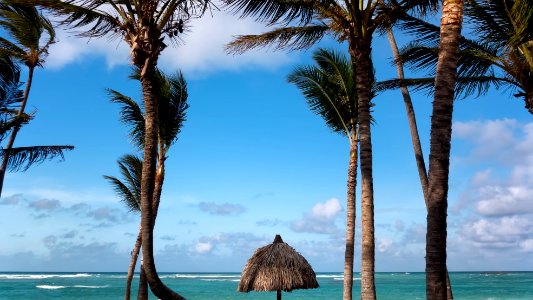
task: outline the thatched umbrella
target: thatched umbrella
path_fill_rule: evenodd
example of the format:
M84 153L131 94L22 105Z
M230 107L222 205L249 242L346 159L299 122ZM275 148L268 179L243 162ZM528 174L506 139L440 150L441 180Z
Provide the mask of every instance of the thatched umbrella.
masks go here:
M280 235L276 235L273 243L258 249L247 262L242 273L240 282L238 288L238 292L261 291L277 291L277 299L281 300L281 291L291 292L294 289L302 289L319 288L315 273L310 265L305 258L282 240Z

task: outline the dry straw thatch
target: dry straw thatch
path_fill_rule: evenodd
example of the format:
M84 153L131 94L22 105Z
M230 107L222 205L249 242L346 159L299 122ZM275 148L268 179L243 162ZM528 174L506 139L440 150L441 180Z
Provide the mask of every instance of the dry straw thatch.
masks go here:
M280 235L276 235L273 243L258 249L247 262L242 273L240 282L238 288L238 292L261 291L278 291L278 299L280 299L280 291L285 291L289 292L295 289L303 289L318 288L319 286L316 280L316 275L312 268L305 258L282 240Z

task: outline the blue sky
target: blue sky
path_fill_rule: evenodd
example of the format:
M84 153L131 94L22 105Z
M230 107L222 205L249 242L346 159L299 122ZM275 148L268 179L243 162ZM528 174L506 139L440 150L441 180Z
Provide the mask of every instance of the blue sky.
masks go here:
M166 180L155 232L156 263L159 271L240 271L255 249L272 241L276 233L303 254L317 271L341 271L343 263L348 142L345 137L331 132L319 117L310 112L298 90L286 82L286 76L296 65L309 63L312 50L288 53L260 50L241 56L225 55L223 46L233 35L260 32L263 28L249 20L240 20L216 11L213 16L194 22L181 47L166 49L159 66L167 73L182 69L188 81L190 110L179 139L169 154ZM135 151L128 141L127 130L118 120L118 108L107 99L104 88L112 88L139 99L139 85L128 79L129 67L128 49L119 41L78 39L63 31L58 31L59 41L52 47L44 68L37 70L28 109L36 112L36 119L20 132L17 145L71 144L76 147L63 162L48 162L21 173L7 174L0 206L0 239L0 271L125 271L138 229L139 215L128 212L101 175L118 175L116 161L121 155ZM533 266L533 151L533 124L521 101L514 99L508 91L491 91L486 97L458 101L455 110L450 178L448 266L451 271L472 270L531 270ZM373 133L376 236L377 271L423 271L426 214L410 140L405 111L398 90L379 95L375 100ZM377 79L396 77L387 42L383 37L376 38L373 48ZM426 159L428 154L431 99L420 93L413 98ZM330 40L325 40L319 46L345 48ZM357 191L358 223L360 195ZM355 238L360 241L359 227ZM361 257L358 245L356 257Z

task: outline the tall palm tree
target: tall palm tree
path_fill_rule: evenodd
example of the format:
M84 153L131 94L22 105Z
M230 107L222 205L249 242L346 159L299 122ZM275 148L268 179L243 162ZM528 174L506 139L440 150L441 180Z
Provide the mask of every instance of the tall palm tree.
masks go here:
M403 98L406 110L415 159L417 166L420 181L426 208L428 207L428 183L427 170L421 145L415 113L410 94L407 86L407 82L404 78L404 67L392 28L387 28L387 35L397 70L398 77L398 81L395 82L391 81L388 88L395 86L399 87ZM451 287L451 283L449 278L449 274L447 272L447 299L449 300L453 299L453 295ZM419 79L426 82L434 79L433 78L425 79ZM384 87L388 84L382 82Z
M187 22L194 18L201 17L210 6L211 1L207 0L126 0L120 1L104 0L12 0L33 5L40 5L55 12L63 18L63 24L83 30L79 35L89 37L101 37L108 36L121 37L130 47L132 64L140 70L140 79L142 88L145 113L145 124L143 164L141 191L142 248L144 263L144 270L152 292L158 297L164 299L184 299L176 293L163 284L157 273L153 255L153 239L154 209L152 202L154 196L159 129L157 125L159 121L157 105L157 74L156 67L160 55L167 45L163 42L167 36L171 42L177 42Z
M376 30L388 25L389 15L395 11L382 9L382 1L374 0L321 0L317 1L299 0L225 0L228 7L236 13L241 12L242 17L255 16L258 21L263 22L270 26L279 26L268 32L257 35L246 35L238 37L228 45L229 52L240 53L258 47L270 45L275 45L275 49L298 50L308 48L323 38L327 34L331 35L341 42L346 42L352 63L359 70L352 75L358 95L358 124L360 144L360 156L362 187L362 248L361 293L362 299L375 299L375 284L374 280L375 264L373 175L372 168L372 149L370 125L371 121L370 106L373 72L373 64L371 54L372 39ZM345 294L345 299L351 299L351 294Z
M447 235L447 204L452 121L454 93L455 87L463 16L464 4L463 0L442 0L442 12L440 24L440 39L434 85L435 89L431 122L428 185L426 248L426 298L431 299L447 299L446 239ZM423 0L418 3L422 9L436 8L438 1L432 0ZM405 0L410 3L413 0Z
M155 185L152 202L153 208L153 218L152 229L155 224L162 191L165 173L165 163L169 149L176 141L186 118L187 100L188 96L187 89L187 85L183 74L180 72L173 76L167 76L157 70L158 101L159 127L157 169L155 180ZM120 119L130 128L130 137L135 146L140 150L143 150L144 142L145 118L142 106L132 99L114 90L108 90L112 102L119 104L121 107ZM141 245L141 232L138 237L133 251L127 278L127 285L125 297L126 300L130 298L131 281L133 277L133 273ZM129 190L135 191L130 194L139 196L139 198L133 197L135 201L128 201L127 203L140 203L140 185L131 184ZM147 297L145 287L143 280L146 276L143 266L141 269L141 283L139 289L139 293L143 299ZM138 70L130 78L138 80L140 76ZM142 170L136 173L140 179L142 177ZM130 205L131 209L137 206ZM140 183L140 180L134 181ZM140 227L142 231L142 223Z
M28 124L34 116L23 113L20 113L20 105L24 98L24 92L19 88L23 85L20 82L20 70L18 66L11 58L0 53L0 143L9 135L22 126ZM26 171L31 165L41 163L59 156L60 158L64 159L64 151L73 149L74 146L60 145L54 146L32 146L5 148L0 149L0 156L5 162L5 166L6 170L15 171ZM3 177L0 183L0 195L3 181Z
M473 38L461 37L459 48L459 56L457 78L456 96L465 97L474 94L480 95L486 93L492 84L497 88L506 87L519 91L513 96L523 99L526 109L533 114L533 58L531 42L533 38L533 6L529 1L515 0L467 0L465 7L465 17L471 25ZM416 29L413 33L426 36L423 43L413 43L401 50L400 57L401 61L418 70L430 70L435 68L438 58L439 27L414 19L407 21L404 27L411 27ZM418 78L411 80L405 80L406 85L413 85L418 89L434 90L434 82Z
M355 233L356 199L355 189L356 185L358 150L358 132L357 128L358 114L358 99L353 75L355 71L350 61L340 53L329 50L320 49L314 52L313 57L316 65L295 68L288 77L288 81L296 85L303 93L311 110L322 116L328 127L337 133L345 135L348 139L350 147L347 187L347 214L345 260L344 269L344 298L350 298L353 284L354 238Z
M19 61L28 67L28 76L24 93L18 109L17 116L23 116L30 92L35 68L41 66L48 53L49 46L54 43L55 33L52 25L49 20L39 13L35 7L30 7L13 4L8 1L2 1L0 4L0 27L12 41L0 36L0 55L4 56L8 56ZM10 156L15 155L19 155L22 153L12 149L17 135L21 126L15 126L11 132L9 139L4 149L2 160L0 166L0 195L2 190L5 174L10 160L18 160ZM54 150L50 149L59 155L58 149Z

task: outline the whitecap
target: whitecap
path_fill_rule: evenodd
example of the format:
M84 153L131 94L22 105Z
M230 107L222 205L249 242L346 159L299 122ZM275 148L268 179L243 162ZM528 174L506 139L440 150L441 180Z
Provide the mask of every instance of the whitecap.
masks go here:
M74 278L87 277L91 277L92 275L85 273L80 273L76 274L0 274L0 279L8 279L19 280L30 279L28 280L37 279L60 278Z
M36 288L45 289L62 289L67 287L65 286L60 286L44 285L37 285Z

